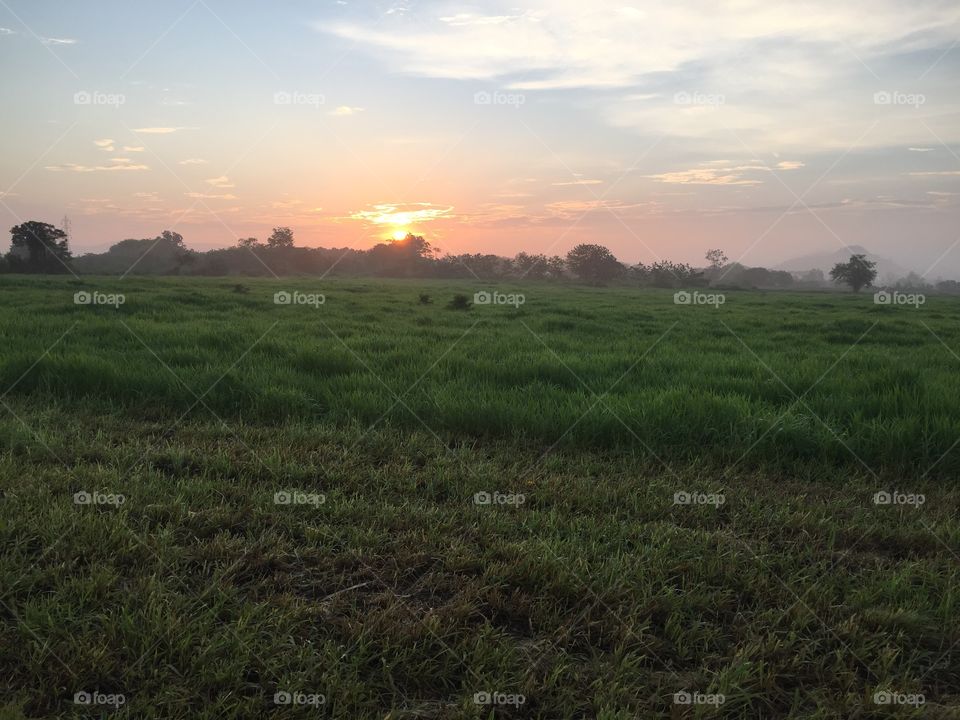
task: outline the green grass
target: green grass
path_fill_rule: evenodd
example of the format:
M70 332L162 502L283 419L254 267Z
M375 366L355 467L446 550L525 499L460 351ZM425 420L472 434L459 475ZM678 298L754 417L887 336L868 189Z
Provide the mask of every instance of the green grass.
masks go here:
M0 278L0 545L0 689L7 707L0 717L101 717L105 709L74 705L75 692L124 693L127 702L111 716L132 718L333 717L337 718L960 717L959 489L960 301L932 297L919 309L875 306L870 296L730 292L721 308L674 306L671 292L530 285L495 289L526 294L524 306L448 309L449 300L490 286L428 281L244 281L246 294L224 279ZM276 707L273 693L286 690L325 695L320 707ZM125 293L120 309L73 304L80 290ZM274 305L279 290L325 293L320 308ZM725 695L718 707L674 705L672 694L684 690ZM472 696L481 690L525 695L521 707L476 705ZM874 704L878 689L926 696L920 708ZM880 490L924 494L920 507L875 505ZM275 505L274 494L288 489L325 496L320 505ZM124 494L121 506L74 504L79 491ZM724 494L721 506L674 504L679 491ZM524 494L522 505L475 505L480 491Z

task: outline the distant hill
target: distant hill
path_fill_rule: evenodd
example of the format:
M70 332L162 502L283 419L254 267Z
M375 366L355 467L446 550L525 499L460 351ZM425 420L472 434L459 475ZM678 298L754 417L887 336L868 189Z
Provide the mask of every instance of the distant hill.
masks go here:
M852 254L865 254L867 259L877 263L878 278L882 281L891 276L898 279L907 275L909 270L890 259L877 255L858 245L852 245L846 248L839 248L835 251L807 255L788 260L775 267L779 270L795 271L805 271L813 269L821 269L826 275L835 264L848 261Z

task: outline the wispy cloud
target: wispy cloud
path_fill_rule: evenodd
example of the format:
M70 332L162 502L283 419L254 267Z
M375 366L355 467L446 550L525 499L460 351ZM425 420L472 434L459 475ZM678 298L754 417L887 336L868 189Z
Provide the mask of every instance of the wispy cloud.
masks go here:
M646 177L668 184L717 185L760 185L763 181L745 177L746 171L766 169L759 166L743 166L741 167L703 167L651 175Z
M212 194L193 192L187 192L184 196L195 199L206 199L229 200L233 200L237 199L235 195L231 194Z
M145 171L150 169L148 165L134 164L128 159L124 158L116 158L111 160L111 165L88 166L79 164L69 163L52 166L47 166L45 170L55 172L90 173L120 171Z
M551 183L554 186L572 186L593 185L602 184L604 181L597 179L579 179L577 180Z
M375 224L386 224L402 226L412 225L431 221L450 216L454 207L439 207L429 203L407 203L405 204L382 204L374 205L371 209L358 211L351 214L350 219L366 221Z
M5 27L4 27L0 27L0 36L4 36L17 34L13 30Z
M94 145L103 150L109 152L113 152L115 149L114 144L114 140L110 139L101 139L94 141Z
M907 53L918 56L947 50L960 34L960 15L947 0L909 3L898 0L809 0L800 15L786 11L784 4L750 0L691 0L681 3L652 4L584 3L580 0L529 0L519 12L513 0L490 0L478 11L451 12L449 2L422 0L416 13L387 22L330 20L316 25L320 30L349 40L371 52L393 71L420 76L500 83L503 89L526 91L559 90L603 91L593 105L599 116L610 124L643 133L704 140L704 147L729 143L731 130L759 152L786 148L847 149L881 111L873 101L876 78ZM866 140L876 146L917 144L917 122L893 115ZM946 112L934 131L947 125Z
M345 106L339 106L329 113L330 115L343 117L344 116L352 116L364 111L365 108Z
M189 166L190 165L203 165L207 164L207 160L199 158L188 158L178 162L179 165Z
M183 127L147 127L136 129L133 132L140 134L169 134L177 132L184 129Z
M59 38L45 37L40 39L44 45L53 46L73 45L79 42L75 39L67 38Z
M236 186L225 176L219 176L219 177L207 179L206 182L213 187L218 188L233 188Z

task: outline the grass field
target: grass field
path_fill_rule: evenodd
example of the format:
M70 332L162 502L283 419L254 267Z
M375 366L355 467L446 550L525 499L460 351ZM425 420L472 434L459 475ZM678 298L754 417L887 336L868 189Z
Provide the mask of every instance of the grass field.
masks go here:
M921 308L874 305L870 295L727 292L723 305L675 305L672 292L417 281L38 278L0 277L0 511L1 717L253 718L266 717L399 718L805 718L960 717L960 487L960 299L929 297ZM525 294L522 306L447 307L453 296L482 290ZM323 304L275 304L276 292L324 293ZM77 292L124 295L120 306L74 303ZM692 705L676 702L680 692L700 693ZM75 693L98 693L89 705L75 703Z

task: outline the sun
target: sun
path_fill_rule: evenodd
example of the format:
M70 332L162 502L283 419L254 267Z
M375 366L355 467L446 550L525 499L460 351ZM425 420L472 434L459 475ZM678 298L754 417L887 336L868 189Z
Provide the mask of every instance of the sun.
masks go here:
M405 239L409 231L403 229L399 229L394 231L391 238L395 241L399 241Z

